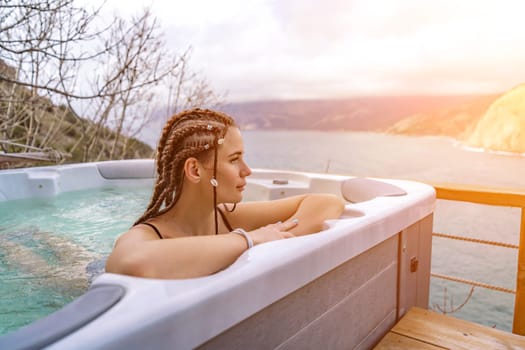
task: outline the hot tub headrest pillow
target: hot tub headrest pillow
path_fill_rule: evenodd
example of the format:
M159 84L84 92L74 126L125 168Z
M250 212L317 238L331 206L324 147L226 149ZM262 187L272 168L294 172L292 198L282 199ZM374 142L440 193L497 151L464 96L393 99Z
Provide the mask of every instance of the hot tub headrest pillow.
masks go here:
M366 201L379 196L400 196L408 194L404 190L397 186L384 182L376 180L364 178L351 178L342 182L341 188L341 192L344 199L350 202L355 203Z

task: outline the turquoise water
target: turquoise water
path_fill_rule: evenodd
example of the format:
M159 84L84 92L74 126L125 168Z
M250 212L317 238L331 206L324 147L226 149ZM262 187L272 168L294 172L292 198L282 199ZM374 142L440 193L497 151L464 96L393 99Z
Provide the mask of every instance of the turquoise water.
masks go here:
M0 280L0 334L6 333L54 311L84 292L92 276L86 270L87 264L100 261L109 253L118 234L126 230L143 210L150 196L150 188L111 189L64 194L52 199L34 199L0 203ZM525 188L525 158L467 151L450 139L431 137L409 137L370 133L278 131L266 132L244 132L247 162L251 167L345 174L359 176L410 179L440 182L451 182L520 188ZM516 251L503 248L495 248L435 238L433 242L432 267L434 272L467 278L515 289L516 267ZM517 244L519 233L519 210L512 208L503 208L438 201L435 215L435 231L465 235ZM501 329L511 330L514 295L476 288L470 301L461 309L451 315ZM445 303L448 308L461 305L471 289L467 286L431 278L430 307L436 309Z
M104 257L109 253L118 234L126 230L143 210L150 196L150 188L134 188L132 189L110 189L83 191L63 194L51 199L39 199L19 200L0 203L0 296L0 335L9 332L53 312L83 293L87 288L96 271L101 269Z

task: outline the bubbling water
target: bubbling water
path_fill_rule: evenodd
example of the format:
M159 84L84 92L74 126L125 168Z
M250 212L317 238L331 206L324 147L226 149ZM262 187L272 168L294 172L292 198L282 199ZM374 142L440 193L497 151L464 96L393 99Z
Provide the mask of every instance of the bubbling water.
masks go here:
M135 188L131 189L104 189L66 193L53 198L18 200L0 203L0 289L1 298L0 303L0 335L9 332L57 310L85 292L93 279L103 271L105 258L109 253L117 236L128 228L144 209L151 193L151 188Z

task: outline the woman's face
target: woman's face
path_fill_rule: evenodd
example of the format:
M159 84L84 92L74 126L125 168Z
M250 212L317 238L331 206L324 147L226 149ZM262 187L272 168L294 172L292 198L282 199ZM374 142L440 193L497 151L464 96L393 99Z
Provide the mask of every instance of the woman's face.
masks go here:
M223 144L218 146L217 173L216 177L218 184L217 191L218 203L236 203L242 201L242 194L246 185L246 177L251 174L251 170L244 160L244 147L242 137L240 131L237 127L230 127L225 135ZM213 174L213 156L211 160L211 174L210 179Z

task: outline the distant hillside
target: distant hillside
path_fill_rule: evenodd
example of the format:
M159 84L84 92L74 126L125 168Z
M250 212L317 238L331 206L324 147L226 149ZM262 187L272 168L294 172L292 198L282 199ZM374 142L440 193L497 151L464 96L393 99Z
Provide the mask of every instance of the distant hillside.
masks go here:
M413 114L401 119L385 130L389 133L411 135L436 135L453 137L472 147L490 150L518 153L525 153L525 84L513 89L502 95L491 95L478 97L461 103L440 108L432 112L421 112Z
M513 89L503 95L493 102L477 124L474 130L466 140L466 144L470 146L493 150L511 152L525 153L525 84Z
M387 133L411 135L417 136L428 135L448 136L461 140L468 138L485 112L493 101L499 96L496 95L472 97L464 101L456 101L456 103L441 106L434 110L430 110L426 112L421 111L405 117L386 129Z
M90 120L76 116L66 105L56 106L49 98L32 95L28 88L17 86L0 79L0 140L5 141L0 148L0 152L15 153L27 151L25 147L18 146L13 143L36 147L32 149L53 150L66 155L65 162L69 163L96 160L106 160L112 158L141 158L150 157L153 153L153 149L140 140L117 135L115 131L103 126L98 127ZM16 75L16 71L7 65L0 58L0 77L7 77L13 80ZM33 161L26 163L1 163L0 168L32 165ZM41 165L46 163L37 163Z
M387 97L375 96L334 100L305 100L283 101L264 101L230 104L221 109L232 115L243 129L261 129L265 130L278 129L335 130L371 131L384 131L400 120L412 115L432 115L437 110L470 103L476 97L472 96L394 96ZM405 133L406 129L398 132ZM488 106L488 101L484 106Z

